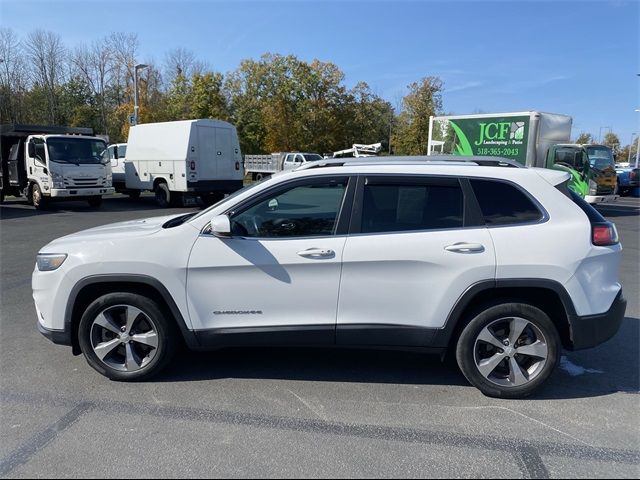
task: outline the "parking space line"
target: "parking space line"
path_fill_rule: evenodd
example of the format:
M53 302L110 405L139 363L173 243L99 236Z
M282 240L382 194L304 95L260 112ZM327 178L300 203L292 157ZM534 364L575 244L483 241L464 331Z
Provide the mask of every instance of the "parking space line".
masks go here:
M4 459L0 463L0 476L6 476L16 468L27 463L40 450L62 432L69 428L85 413L94 406L89 402L81 402L68 412L55 423L44 430L37 433L23 445L11 453Z
M557 457L635 465L640 463L640 451L592 447L583 445L500 437L488 435L474 435L436 431L416 428L368 424L352 424L310 419L222 410L206 409L194 407L166 406L109 401L82 402L92 406L102 414L146 415L172 420L215 423L298 432L408 443L415 443L448 447L486 450L513 454L518 453L518 463L524 476L542 476L547 467L536 459L544 455ZM37 394L26 393L20 394L2 392L0 396L0 401L54 405L67 404L72 401L63 398Z

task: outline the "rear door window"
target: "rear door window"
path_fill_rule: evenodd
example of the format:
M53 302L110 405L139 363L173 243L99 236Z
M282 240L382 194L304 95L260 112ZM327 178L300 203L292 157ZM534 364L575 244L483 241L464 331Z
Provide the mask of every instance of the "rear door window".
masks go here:
M490 226L495 225L503 225L541 222L544 217L543 213L528 195L514 185L505 182L488 180L469 179L483 215L485 223Z
M436 185L423 182L414 184L405 182L395 183L391 180L383 182L364 185L362 210L361 233L397 232L454 228L462 228L464 215L464 198L462 190L458 182L447 185Z

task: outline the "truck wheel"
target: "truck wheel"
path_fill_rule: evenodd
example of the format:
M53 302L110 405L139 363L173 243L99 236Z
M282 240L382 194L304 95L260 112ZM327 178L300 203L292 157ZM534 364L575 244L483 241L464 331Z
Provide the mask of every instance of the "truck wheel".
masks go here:
M109 293L97 299L87 307L79 323L78 338L81 349L90 366L110 379L122 381L135 381L149 378L158 373L169 363L175 352L179 333L176 328L173 318L151 299L136 293Z
M129 190L125 193L132 199L136 200L140 198L141 192L140 190Z
M532 305L521 303L503 303L490 306L473 318L464 329L457 342L456 353L457 362L467 380L487 396L501 398L522 398L531 394L546 381L558 364L561 350L561 341L556 327L544 312Z
M4 191L3 189L0 189L0 204L4 203L5 196Z
M216 192L217 193L204 194L200 196L201 199L205 206L209 207L224 198L224 194Z
M38 210L45 210L48 206L48 199L43 196L39 185L34 184L31 189L31 202L34 207Z
M162 208L166 208L169 207L171 195L166 183L159 183L155 189L155 197L157 205Z
M257 173L255 176L255 180L258 181L262 180L264 178L264 174L262 173Z
M90 207L95 208L99 208L102 204L102 200L103 202L102 196L95 196L88 199L88 204L89 202Z

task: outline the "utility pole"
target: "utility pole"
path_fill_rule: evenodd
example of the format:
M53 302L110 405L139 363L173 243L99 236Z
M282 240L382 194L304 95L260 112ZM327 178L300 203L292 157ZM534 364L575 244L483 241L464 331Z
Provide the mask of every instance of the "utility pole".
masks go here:
M134 120L133 125L137 125L139 120L139 102L138 81L138 71L143 69L148 68L148 65L142 64L137 64L134 68Z

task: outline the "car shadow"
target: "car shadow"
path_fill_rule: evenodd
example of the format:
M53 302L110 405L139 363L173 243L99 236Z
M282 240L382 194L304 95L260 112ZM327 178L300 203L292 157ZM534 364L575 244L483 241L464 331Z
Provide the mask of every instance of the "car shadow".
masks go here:
M210 352L182 352L164 373L152 380L158 382L177 382L206 381L226 379L258 379L327 382L452 386L471 386L454 363L440 361L439 357L416 352L352 349L292 348L231 348ZM640 338L640 319L627 317L624 321L620 332L611 340L596 348L579 352L562 352L563 360L561 365L543 387L532 395L528 400L550 400L573 399L605 396L620 392L634 394L640 392Z
M182 352L168 370L160 376L154 378L154 381L166 382L203 381L233 378L242 379L260 379L328 382L403 384L467 385L466 381L457 367L442 363L437 356L401 351L383 351L323 348L230 348L211 352Z

